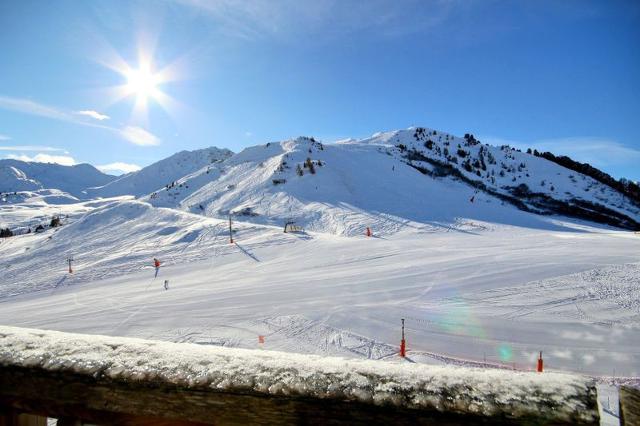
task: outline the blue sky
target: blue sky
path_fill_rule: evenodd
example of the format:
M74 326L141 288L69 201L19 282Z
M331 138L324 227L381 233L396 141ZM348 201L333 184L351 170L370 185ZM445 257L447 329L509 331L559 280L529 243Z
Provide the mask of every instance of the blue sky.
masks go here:
M0 5L0 156L67 163L88 162L114 173L150 164L177 151L215 145L237 151L247 146L306 134L327 140L367 136L377 131L423 126L457 134L472 133L485 142L543 149L589 162L615 176L640 180L640 140L637 127L640 115L640 4L636 1L533 1L425 0L407 1L293 0L219 1L195 0L120 1L55 1L4 0Z

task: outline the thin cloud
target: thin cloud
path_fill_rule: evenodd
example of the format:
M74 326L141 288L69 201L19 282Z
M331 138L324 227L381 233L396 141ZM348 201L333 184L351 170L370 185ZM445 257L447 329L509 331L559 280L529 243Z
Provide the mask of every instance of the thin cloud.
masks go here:
M116 172L116 174L128 173L135 172L142 168L138 165L129 163L121 162L109 163L111 164L99 165L95 167L104 173Z
M29 162L49 163L53 163L67 166L71 166L77 164L74 158L69 156L59 155L53 155L47 154L39 153L32 157L23 154L21 155L10 154L6 156L6 158Z
M22 146L17 145L13 146L0 146L0 151L18 151L25 152L29 151L46 152L60 152L64 151L63 149L46 146L36 146L28 145Z
M215 21L219 30L226 35L242 39L254 39L266 36L278 38L287 38L293 36L329 37L368 31L373 34L392 37L433 29L441 26L453 18L454 13L461 14L474 4L457 0L400 0L393 2L382 0L357 1L339 0L330 0L311 2L295 0L266 0L244 1L222 0L171 0L174 3L194 9Z
M144 129L136 126L127 126L117 132L125 139L134 144L141 146L152 146L160 144L160 140L158 137Z
M74 114L87 116L95 119L99 121L107 120L111 118L110 117L106 115L93 110L82 110L80 111L76 111Z
M12 139L12 138L6 135L0 134L0 141L7 141Z
M160 144L160 139L149 131L136 126L126 126L123 128L118 128L81 119L78 115L79 112L73 114L47 105L42 104L26 99L0 96L0 108L37 116L68 122L80 125L103 129L113 132L123 139L140 146L154 146ZM104 116L94 111L83 111L89 113L93 113ZM91 117L100 120L95 116L91 115ZM82 114L82 116L86 116L90 114Z
M5 97L7 96L0 96L0 108L53 119L75 122L75 121L73 116L69 114L52 107L41 104L28 99Z

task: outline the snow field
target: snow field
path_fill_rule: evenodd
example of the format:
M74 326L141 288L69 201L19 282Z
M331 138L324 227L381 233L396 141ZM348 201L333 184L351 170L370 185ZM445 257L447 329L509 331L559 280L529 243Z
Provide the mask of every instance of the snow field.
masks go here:
M0 268L3 272L0 323L4 324L89 333L128 336L250 348L258 347L257 336L266 335L265 349L392 360L399 341L400 318L406 318L409 358L432 363L453 362L523 369L534 369L537 352L543 350L547 369L576 371L595 375L637 377L639 369L637 285L640 239L627 232L604 230L570 222L557 224L565 229L575 228L572 233L495 225L484 231L419 232L408 230L383 238L345 237L323 234L283 234L280 228L236 222L235 244L228 243L227 222L125 200L98 208L70 225L35 236L14 237L0 245ZM164 261L157 279L153 278L153 256ZM67 274L65 261L70 254L75 258L74 274ZM162 289L164 278L170 280L170 291Z

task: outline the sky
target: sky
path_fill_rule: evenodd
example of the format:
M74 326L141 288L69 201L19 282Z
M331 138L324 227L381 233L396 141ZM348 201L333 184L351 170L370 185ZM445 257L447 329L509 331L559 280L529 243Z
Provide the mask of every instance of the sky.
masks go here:
M598 167L614 176L640 180L640 13L640 1L623 1L363 0L254 0L55 1L3 0L0 4L0 157L67 164L88 162L111 174L133 171L180 151L218 145L237 152L248 146L304 135L327 141L365 137L380 131L422 126L456 134L472 133L483 142L552 151Z

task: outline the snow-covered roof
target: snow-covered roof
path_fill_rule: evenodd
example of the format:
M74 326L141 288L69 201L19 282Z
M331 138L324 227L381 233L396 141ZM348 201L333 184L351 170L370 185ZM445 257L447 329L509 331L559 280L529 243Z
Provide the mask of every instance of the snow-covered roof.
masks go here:
M555 422L588 423L597 421L596 393L592 380L580 376L556 373L534 373L441 366L345 359L256 350L236 349L190 344L161 342L127 338L76 334L0 326L0 366L33 368L47 371L68 372L119 381L145 381L223 392L329 399L422 410L432 410L512 418L545 417L553 418Z

